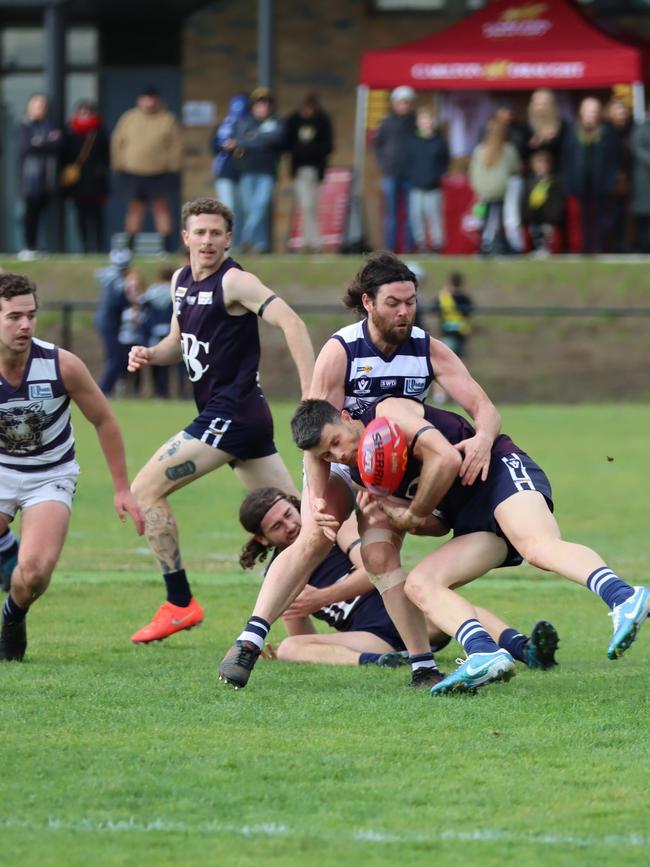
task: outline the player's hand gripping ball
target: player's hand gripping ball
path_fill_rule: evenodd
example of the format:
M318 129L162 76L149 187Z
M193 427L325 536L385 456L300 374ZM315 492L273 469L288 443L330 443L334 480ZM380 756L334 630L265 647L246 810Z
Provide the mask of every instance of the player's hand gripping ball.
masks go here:
M358 469L364 485L372 493L382 496L393 494L398 488L404 477L408 460L408 446L405 436L397 425L386 417L377 417L365 427L358 448Z

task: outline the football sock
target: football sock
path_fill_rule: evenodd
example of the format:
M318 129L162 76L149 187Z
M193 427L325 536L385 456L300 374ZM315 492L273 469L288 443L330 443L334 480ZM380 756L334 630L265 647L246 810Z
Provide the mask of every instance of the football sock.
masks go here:
M450 642L452 640L450 636L442 637L431 643L431 651L434 653L445 648Z
M382 654L369 652L364 652L359 655L358 664L361 665L375 664Z
M612 570L605 566L594 571L589 577L587 581L587 588L597 595L600 596L610 609L620 604L628 599L634 592L633 588L628 584L620 579Z
M15 555L18 550L18 539L9 527L0 537L0 556L3 560Z
M438 669L432 652L409 656L408 660L411 666L411 671L414 672L421 668L434 669Z
M528 640L527 636L523 635L512 628L508 628L501 633L498 642L498 646L508 651L515 660L526 663L527 661L527 651L526 651Z
M457 631L455 635L456 640L460 643L468 656L473 653L490 653L495 652L499 649L497 645L477 619L470 619L462 624Z
M185 570L181 569L173 572L163 574L167 590L167 601L174 605L181 607L188 607L192 598L191 590L186 575Z
M6 624L18 623L24 621L29 609L20 607L13 599L11 595L8 595L5 601L2 609L3 621Z
M265 640L270 630L270 624L262 618L257 616L252 616L248 621L243 631L237 639L237 643L250 642L256 645L260 650L263 648Z

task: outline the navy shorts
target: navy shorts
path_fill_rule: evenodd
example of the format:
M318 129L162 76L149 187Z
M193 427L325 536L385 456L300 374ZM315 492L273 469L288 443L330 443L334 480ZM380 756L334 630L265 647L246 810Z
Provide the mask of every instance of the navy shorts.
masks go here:
M122 172L120 178L121 192L127 200L137 200L143 202L150 202L159 199L171 197L175 191L176 177L173 173L166 173L155 175L140 175Z
M184 429L186 433L213 448L222 450L240 460L246 460L267 457L277 452L273 437L273 421L268 406L264 401L264 408L259 416L254 419L233 418L231 412L212 406L208 404L194 420Z
M494 516L494 511L499 504L520 491L537 491L543 495L552 513L553 506L551 485L544 471L525 453L513 453L502 456L493 454L487 480L477 488L477 492L459 512L454 521L454 536L466 535L474 532L485 531L494 533L505 540L508 546L508 554L501 566L511 566L518 565L524 560L505 536Z
M400 651L406 649L397 630L387 612L379 592L376 591L368 594L357 606L345 622L345 631L363 631L372 633L387 643L396 651Z

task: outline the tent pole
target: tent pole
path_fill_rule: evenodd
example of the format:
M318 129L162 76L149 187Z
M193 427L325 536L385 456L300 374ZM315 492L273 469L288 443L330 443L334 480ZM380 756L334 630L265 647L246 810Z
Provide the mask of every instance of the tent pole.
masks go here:
M353 168L350 201L342 250L349 252L361 252L365 244L363 233L363 193L365 168L366 128L368 97L369 88L365 85L357 85L354 142Z
M646 116L645 97L645 90L643 82L637 81L632 83L633 111L634 120L638 123L644 122Z

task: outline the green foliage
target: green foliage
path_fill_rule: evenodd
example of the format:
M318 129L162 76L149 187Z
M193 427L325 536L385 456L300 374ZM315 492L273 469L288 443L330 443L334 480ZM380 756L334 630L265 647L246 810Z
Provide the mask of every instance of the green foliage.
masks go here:
M82 473L68 542L51 589L30 613L27 661L0 667L3 686L2 865L40 865L372 865L641 865L647 848L648 689L650 634L643 633L624 659L610 663L604 655L611 631L604 604L583 589L526 567L497 571L466 589L466 595L527 631L538 618L551 619L561 635L560 666L550 673L519 670L511 684L493 686L474 696L433 698L406 688L406 670L296 666L261 660L246 691L233 691L216 682L217 664L250 613L260 577L241 573L235 562L244 534L237 528L236 507L243 493L234 474L227 468L177 493L173 500L192 586L207 612L204 627L149 647L131 646L128 636L147 621L164 597L147 545L114 518L106 472L91 427L79 417L76 424ZM566 537L592 545L625 577L637 584L649 576L645 471L650 410L643 406L560 407L505 407L503 428L545 468L553 481L557 515ZM124 430L132 473L191 417L190 404L124 402L114 404ZM292 405L274 406L278 444L298 480L301 456L288 444L287 424ZM431 541L410 538L405 558L410 565L430 549ZM441 666L449 671L459 650L452 645L440 655ZM276 625L271 640L279 641L284 629Z

